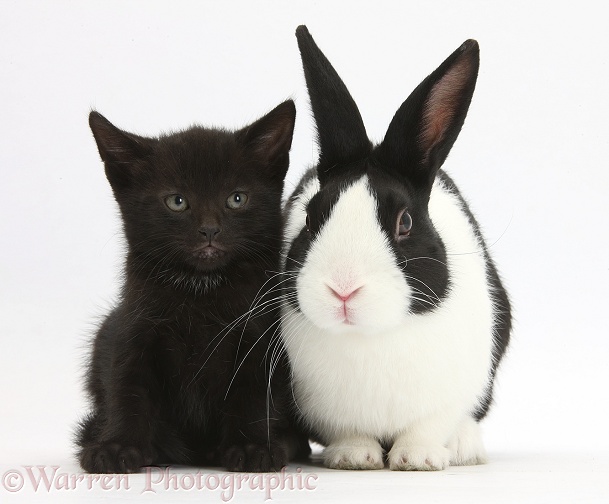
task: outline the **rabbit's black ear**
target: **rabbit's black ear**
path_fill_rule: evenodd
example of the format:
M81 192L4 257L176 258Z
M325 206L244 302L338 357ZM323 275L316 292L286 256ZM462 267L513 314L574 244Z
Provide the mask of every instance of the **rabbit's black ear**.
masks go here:
M297 28L296 33L312 108L317 127L320 155L318 169L318 175L322 185L331 173L335 174L342 166L365 157L371 152L371 146L358 108L342 80L325 56L318 47L306 27L302 25Z
M416 184L421 184L430 189L437 172L447 157L463 125L475 88L479 65L479 48L476 40L469 40L464 43L418 86L397 111L377 152L383 164Z

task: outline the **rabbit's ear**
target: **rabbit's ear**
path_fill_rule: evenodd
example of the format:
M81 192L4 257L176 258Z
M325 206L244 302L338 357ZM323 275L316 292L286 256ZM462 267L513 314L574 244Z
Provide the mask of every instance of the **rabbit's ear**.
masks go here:
M306 27L302 25L297 28L296 33L312 108L317 127L318 141L320 152L318 174L321 184L330 176L330 170L334 176L341 166L365 157L371 152L371 146L358 108L342 80L325 56L318 47Z
M479 48L476 40L467 40L417 87L397 111L377 152L384 165L416 184L421 184L430 189L437 172L447 157L463 125L475 88L479 65Z

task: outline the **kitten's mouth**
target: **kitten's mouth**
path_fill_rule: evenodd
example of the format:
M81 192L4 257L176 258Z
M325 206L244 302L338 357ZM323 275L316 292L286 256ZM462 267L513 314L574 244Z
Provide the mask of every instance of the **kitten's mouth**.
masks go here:
M193 253L195 257L201 260L206 261L213 261L221 258L227 253L224 249L217 245L206 245L196 249Z

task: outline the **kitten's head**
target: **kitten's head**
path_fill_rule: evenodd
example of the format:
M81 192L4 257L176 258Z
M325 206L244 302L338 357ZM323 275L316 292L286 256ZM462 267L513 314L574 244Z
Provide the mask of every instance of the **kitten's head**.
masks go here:
M184 131L155 138L145 138L118 129L96 111L91 112L89 120L108 178L121 211L133 270L147 277L178 282L180 278L191 276L214 276L226 274L231 264L269 268L276 265L281 239L281 199L284 178L287 171L295 117L294 103L290 100L281 104L261 119L238 131L193 127Z

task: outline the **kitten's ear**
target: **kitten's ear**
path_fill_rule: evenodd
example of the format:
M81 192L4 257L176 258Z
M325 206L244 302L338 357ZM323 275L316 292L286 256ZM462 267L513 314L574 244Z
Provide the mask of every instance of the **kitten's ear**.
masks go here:
M410 181L430 189L437 172L447 157L464 123L476 84L479 65L479 46L475 40L467 40L417 87L397 111L377 152L384 165L402 177L407 177Z
M237 137L246 147L247 155L252 157L269 168L269 177L283 180L287 172L289 161L289 153L291 146L295 122L296 111L294 101L288 100L279 105L266 115L250 125L237 132Z
M106 175L113 188L117 189L128 185L131 178L134 164L151 153L153 140L122 131L116 127L103 116L96 111L92 111L89 116L89 124L93 133L101 158L105 162Z

